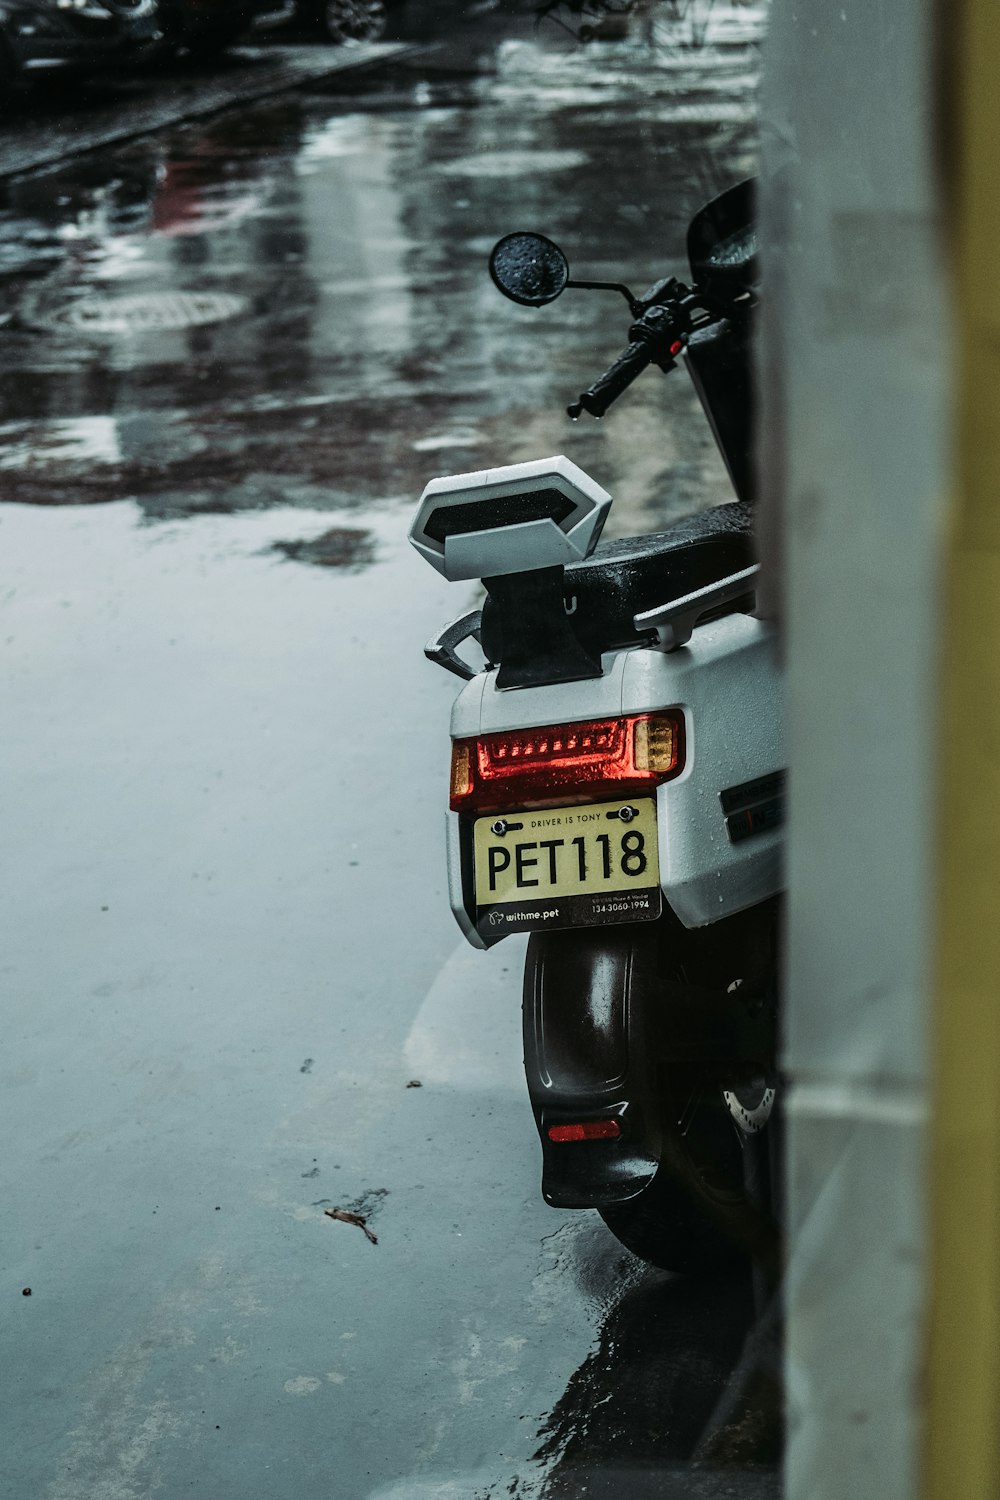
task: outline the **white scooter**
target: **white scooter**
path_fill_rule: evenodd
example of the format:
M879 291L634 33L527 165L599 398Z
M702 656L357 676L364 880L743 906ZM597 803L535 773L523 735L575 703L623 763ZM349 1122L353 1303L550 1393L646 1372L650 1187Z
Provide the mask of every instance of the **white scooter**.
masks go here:
M669 371L681 356L692 375L740 498L649 536L599 544L612 496L564 456L432 480L425 490L409 536L419 552L448 580L482 579L485 607L452 623L425 648L429 658L466 680L453 706L451 796L447 840L451 907L468 942L484 950L514 932L529 932L523 1008L525 1069L543 1156L543 1196L552 1206L596 1208L622 1244L653 1264L675 1270L703 1269L741 1255L772 1263L777 1255L773 1154L762 1148L774 1105L784 769L779 671L773 629L754 612L757 570L752 543L750 324L754 303L753 185L745 182L701 210L688 231L693 288L669 278L636 299L621 285L634 319L626 353L568 412L601 414L649 362ZM542 236L518 233L498 242L489 265L499 290L522 304L542 306L568 287L608 284L572 281L563 252ZM472 637L487 660L477 671L457 651Z

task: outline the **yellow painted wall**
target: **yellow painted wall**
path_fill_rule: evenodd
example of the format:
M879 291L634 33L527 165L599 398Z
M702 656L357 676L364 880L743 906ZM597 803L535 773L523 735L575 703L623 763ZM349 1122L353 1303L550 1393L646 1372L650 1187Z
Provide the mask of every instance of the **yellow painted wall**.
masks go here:
M956 321L955 493L945 545L947 559L938 748L938 943L934 1005L934 1103L931 1155L931 1293L925 1433L926 1495L932 1500L996 1500L1000 1493L1000 103L1000 9L995 0L966 0L942 15L942 25L960 26L947 93L954 115L941 168L949 200Z

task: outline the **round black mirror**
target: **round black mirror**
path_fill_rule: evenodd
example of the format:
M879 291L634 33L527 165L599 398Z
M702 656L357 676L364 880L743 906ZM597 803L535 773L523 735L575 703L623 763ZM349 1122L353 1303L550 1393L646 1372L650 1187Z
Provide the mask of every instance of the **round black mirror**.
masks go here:
M515 232L504 237L495 245L489 259L490 275L501 292L515 302L529 306L542 306L557 298L565 288L569 279L569 267L565 256L556 244L544 236L525 232Z

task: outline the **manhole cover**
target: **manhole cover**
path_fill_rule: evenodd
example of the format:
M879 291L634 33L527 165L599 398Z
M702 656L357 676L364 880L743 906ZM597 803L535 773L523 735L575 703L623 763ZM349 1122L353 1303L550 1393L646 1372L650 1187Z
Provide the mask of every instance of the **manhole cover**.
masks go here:
M135 333L177 330L226 320L242 314L247 305L246 299L232 294L208 292L200 293L175 292L110 298L90 297L48 314L45 320L48 324L101 333Z

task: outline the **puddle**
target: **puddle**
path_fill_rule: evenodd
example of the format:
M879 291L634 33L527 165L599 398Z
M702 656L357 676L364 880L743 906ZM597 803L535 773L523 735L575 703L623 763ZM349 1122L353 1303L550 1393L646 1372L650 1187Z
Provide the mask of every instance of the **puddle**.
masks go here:
M617 304L598 294L575 293L540 311L516 308L499 297L485 272L488 249L499 235L528 223L562 242L576 273L643 286L662 274L686 275L684 238L690 213L716 191L753 169L753 97L761 8L718 4L659 8L651 48L641 26L627 42L578 47L551 27L534 33L493 13L478 20L467 45L444 40L455 68L341 79L337 97L313 91L133 141L0 190L0 239L9 276L0 278L4 350L0 410L26 427L6 434L3 499L44 506L135 499L148 519L288 506L354 512L393 496L416 496L439 469L464 470L563 452L616 494L609 534L647 529L726 494L726 482L694 392L684 377L645 376L601 423L568 423L564 408L621 352L629 321ZM367 565L364 545L340 541L299 559L346 569Z
M116 418L109 416L89 416L38 424L13 423L0 425L0 470L22 470L51 465L99 464L112 465L120 463L122 459Z
M527 173L555 173L569 171L583 166L588 160L587 154L580 151L542 151L527 149L522 151L485 151L474 156L462 157L439 164L435 170L444 175L484 178L518 178Z
M649 1273L628 1289L606 1318L596 1347L569 1381L565 1393L542 1423L535 1460L548 1468L542 1500L572 1500L589 1493L620 1497L675 1494L663 1484L672 1471L688 1476L677 1496L744 1494L779 1499L782 1430L780 1393L771 1373L775 1350L753 1347L754 1302L747 1274L698 1278ZM732 1490L710 1483L711 1471L729 1469ZM694 1462L710 1472L703 1491L689 1467ZM750 1492L741 1488L748 1469L757 1481Z
M205 291L154 293L106 298L89 295L62 308L47 309L35 316L43 326L65 327L84 333L138 333L181 330L235 318L247 310L247 299L237 295Z
M477 446L483 441L482 435L474 429L462 429L447 433L431 435L413 442L412 447L415 452L426 453L457 449L464 449Z
M359 572L376 561L376 547L370 531L336 526L313 538L274 542L270 550L281 554L288 559L328 568L337 568L351 572Z

